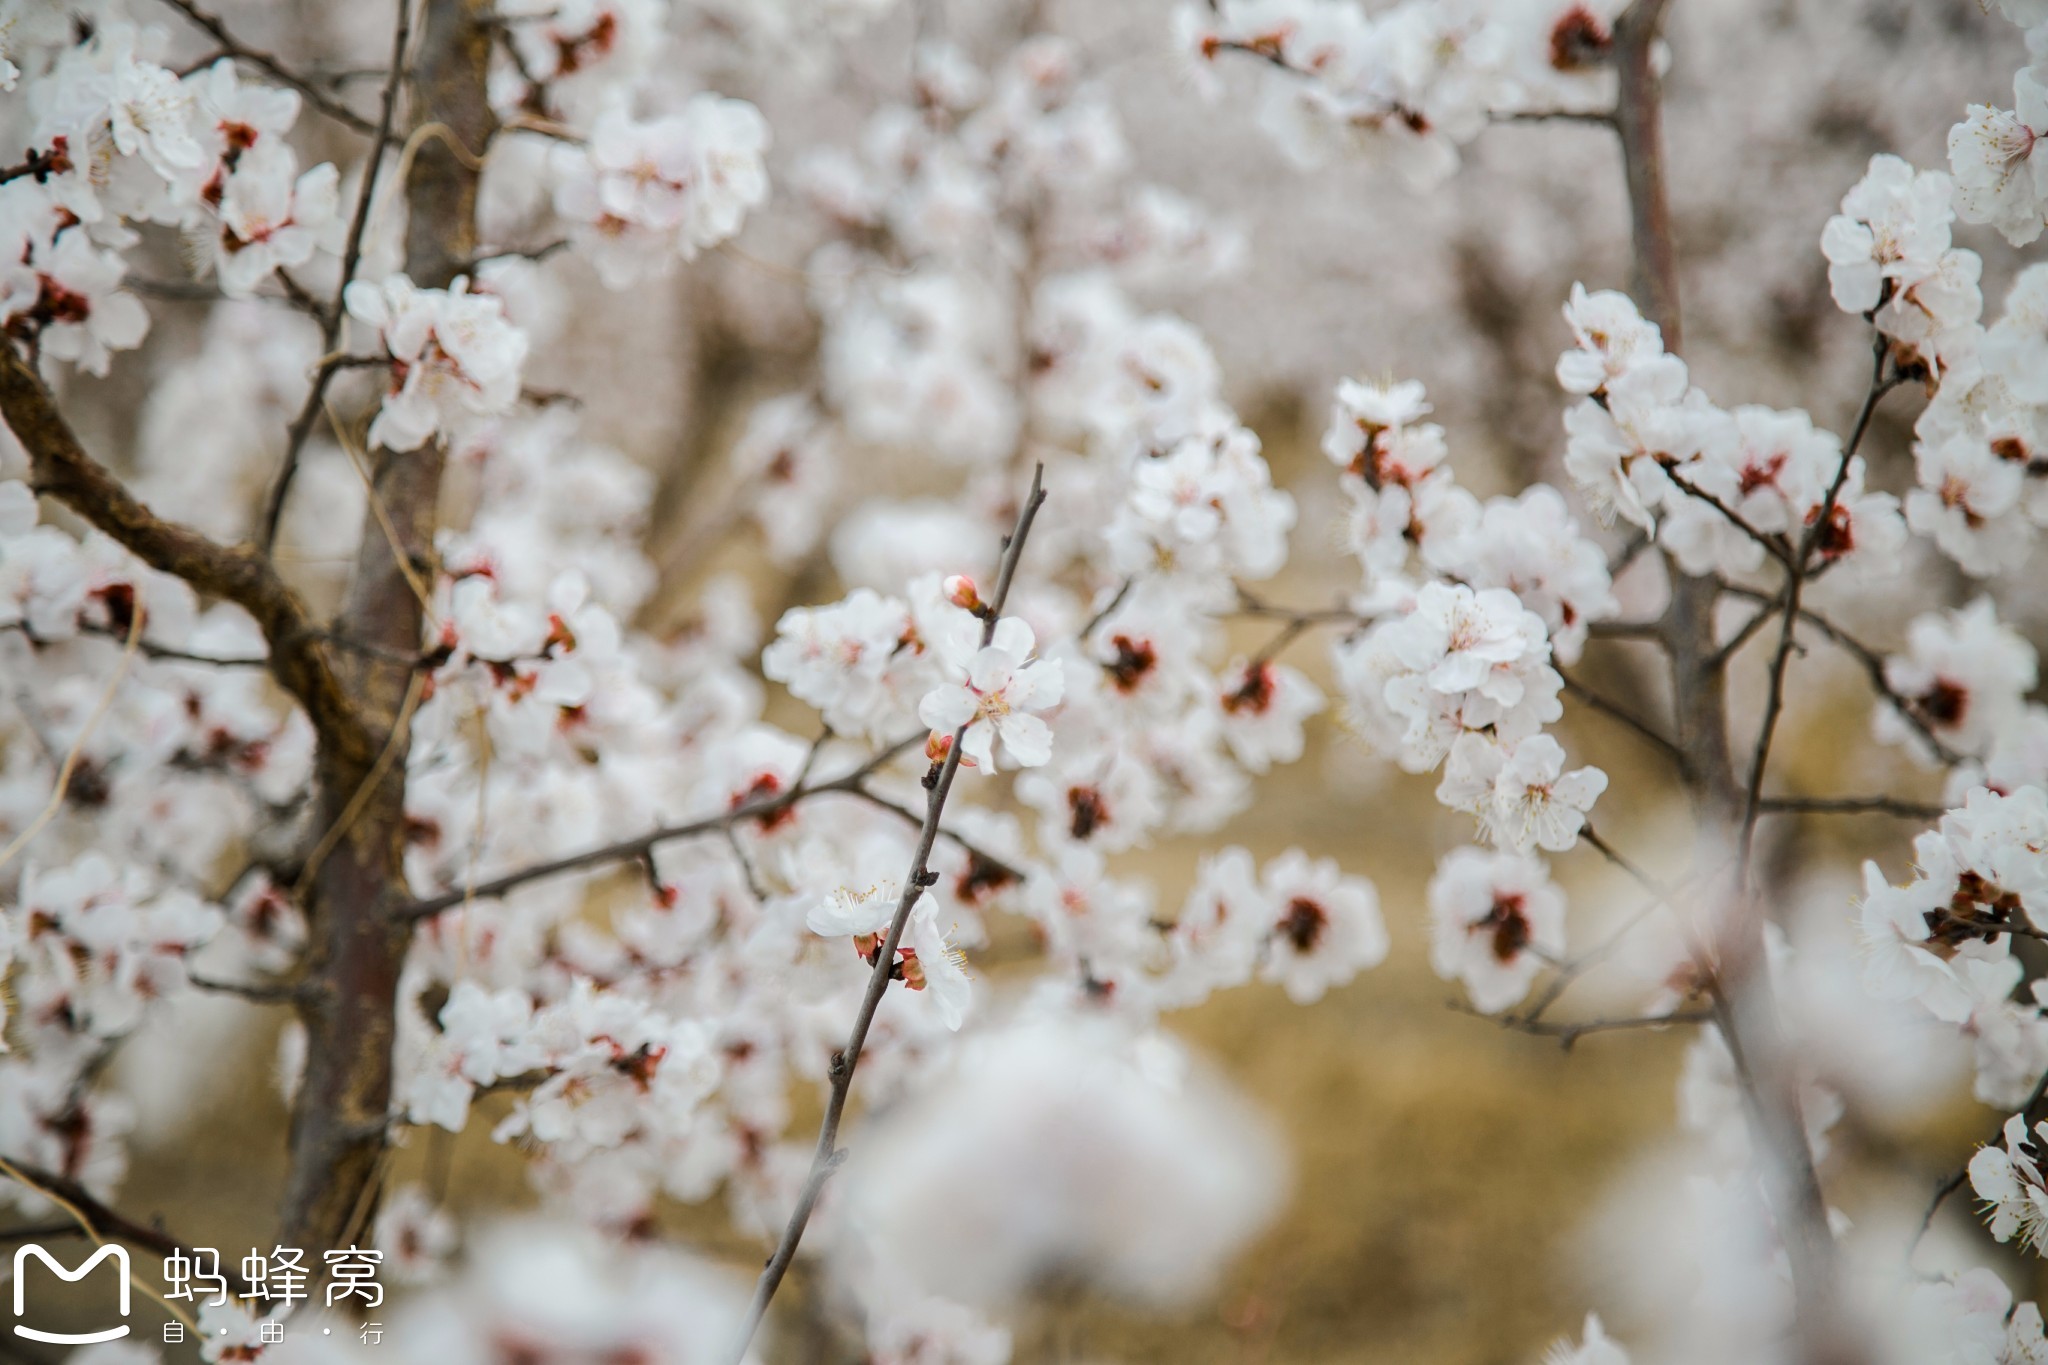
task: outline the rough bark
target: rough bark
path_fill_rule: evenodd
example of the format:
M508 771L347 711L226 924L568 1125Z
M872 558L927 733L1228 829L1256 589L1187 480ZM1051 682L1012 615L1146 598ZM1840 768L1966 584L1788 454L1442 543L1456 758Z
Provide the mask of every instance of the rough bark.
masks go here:
M371 742L304 604L260 552L248 545L225 546L190 528L158 516L85 450L34 369L11 345L0 345L0 413L30 459L32 484L38 493L58 500L155 569L182 578L200 593L234 602L252 615L268 643L269 667L279 684L305 708L326 750L339 762L366 761Z
M398 983L413 924L403 915L405 828L404 710L414 671L401 661L421 646L423 609L397 556L404 554L419 577L428 578L445 450L434 442L416 451L386 455L374 474L374 487L397 533L394 548L373 514L366 514L351 586L336 627L342 638L372 647L351 651L341 673L379 744L397 746L393 761L322 770L319 830L343 831L312 875L307 908L313 932L306 973L313 986L299 1008L308 1037L306 1070L293 1109L280 1237L283 1244L326 1249L356 1240L374 1209L379 1166L386 1151ZM444 287L467 269L475 251L476 172L470 167L494 131L485 89L490 40L476 6L460 0L427 0L414 76L414 137L419 139L408 185L407 271L420 286Z

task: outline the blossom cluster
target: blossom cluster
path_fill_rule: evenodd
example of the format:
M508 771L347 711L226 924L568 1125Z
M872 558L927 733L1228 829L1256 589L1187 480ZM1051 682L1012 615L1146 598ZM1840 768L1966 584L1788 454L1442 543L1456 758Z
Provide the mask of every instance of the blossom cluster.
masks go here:
M1358 732L1412 773L1443 769L1436 796L1444 805L1473 816L1480 838L1500 849L1462 848L1444 859L1431 886L1432 960L1440 975L1465 982L1477 1007L1492 1013L1517 1004L1541 970L1564 954L1564 903L1534 851L1563 852L1574 847L1608 779L1597 767L1568 768L1564 747L1545 729L1563 716L1561 665L1577 661L1593 624L1618 613L1604 551L1583 533L1557 491L1543 486L1483 503L1456 481L1445 437L1418 382L1341 382L1322 443L1348 503L1347 546L1364 568L1364 585L1354 600L1357 626L1333 647L1333 661Z
M1620 518L1653 535L1687 574L1742 574L1763 565L1768 537L1780 537L1819 564L1849 575L1892 567L1908 533L1896 497L1866 488L1866 463L1801 411L1782 412L1754 405L1724 410L1691 384L1685 362L1665 351L1659 330L1621 293L1575 289L1565 311L1576 345L1560 358L1557 375L1561 388L1582 397L1566 415L1565 469L1603 519Z
M1612 101L1614 22L1628 6L1618 0L1508 0L1504 3L1443 5L1414 0L1375 10L1349 0L1225 0L1221 4L1184 6L1176 12L1175 37L1210 85L1218 83L1209 68L1234 55L1265 66L1259 122L1287 155L1308 168L1345 153L1388 164L1420 188L1437 184L1457 169L1460 147L1474 139L1494 116L1599 110Z
M1988 585L1971 605L1903 618L1898 650L1861 649L1879 740L1944 771L1944 806L1904 886L1867 867L1857 949L1761 924L1754 990L1786 999L1791 1125L1822 1160L1859 1077L1820 1043L1933 1035L1969 1049L1978 1098L2024 1112L2048 1064L2048 994L2012 942L2048 932L2048 727L2035 652L1995 592L2047 523L2048 265L2022 265L1988 324L1971 225L2025 245L2048 218L2040 3L2005 0L2033 29L2012 112L1971 106L1942 173L1879 154L1822 229L1810 274L1873 333L1870 404L1846 439L1798 409L1717 405L1627 296L1575 285L1564 308L1562 468L1582 502L1547 484L1484 499L1463 484L1422 383L1345 379L1320 442L1356 577L1329 607L1276 606L1302 518L1178 295L1228 277L1244 255L1237 229L1179 190L1139 181L1116 104L1069 40L1034 33L984 63L920 28L902 95L788 168L818 238L801 271L816 334L813 373L700 435L728 479L679 490L752 529L793 592L778 600L745 574L675 572L657 548L668 494L560 353L594 342L597 291L640 288L734 239L769 199L770 128L758 109L680 78L665 0L503 0L488 17L491 142L454 157L482 165L474 254L439 288L407 271L404 188L428 126L350 166L303 164L302 112L364 123L312 81L263 84L234 53L179 67L161 30L0 4L0 83L18 86L27 168L0 181L0 333L53 381L105 371L151 328L129 266L177 243L210 310L160 362L127 459L151 505L228 543L251 537L289 425L299 491L273 565L314 602L341 595L334 566L382 549L388 514L354 445L447 455L449 499L429 557L401 562L425 625L400 647L323 636L334 658L381 657L409 681L389 750L405 799L387 815L403 869L377 911L406 920L387 1123L465 1132L481 1111L527 1161L544 1212L528 1226L467 1234L418 1189L385 1200L375 1239L402 1282L408 1355L696 1359L727 1350L736 1301L718 1272L644 1242L663 1200L723 1200L744 1235L778 1237L812 1171L804 1086L844 1085L849 1026L860 1042L857 1154L806 1236L877 1362L1008 1360L1004 1307L1056 1270L1148 1302L1196 1293L1279 1206L1274 1140L1168 1031L1171 1014L1257 982L1307 1006L1382 964L1405 932L1478 1011L1524 1027L1622 941L1575 933L1558 858L1588 847L1646 885L1666 933L1619 992L1644 1028L1699 1024L1677 1090L1691 1167L1650 1243L1699 1258L1674 1321L1723 1325L1690 1358L1747 1359L1786 1333L1788 1230L1770 1201L1716 936L1738 912L1641 872L1611 845L1606 771L1571 759L1560 724L1591 641L1683 573L1790 612L1802 582L1851 593L1928 548ZM0 1155L113 1195L145 1095L104 1078L116 1051L193 1028L201 992L294 999L310 955L305 887L346 825L320 825L312 727L272 686L257 624L46 510L26 482L0 481L0 1005ZM1433 184L1492 120L1610 107L1619 0L1228 0L1182 13L1177 34L1206 78L1227 64L1263 81L1267 130L1303 163L1360 150ZM1406 913L1353 868L1231 828L1276 772L1305 758L1326 710L1472 824ZM1863 1306L1909 1359L2042 1360L2041 1316L1987 1270L1961 1270ZM2019 1111L1968 1171L1998 1239L2045 1250L2048 1126ZM888 0L707 7L689 19L795 62L881 16ZM1909 478L1862 447L1879 399L1923 387ZM261 1323L240 1306L206 1319L209 1359L262 1357ZM1200 840L1176 908L1133 853ZM1557 1365L1626 1365L1593 1316ZM1286 651L1325 628L1338 706ZM278 1081L304 1103L306 1033L287 1024ZM1054 510L1017 519L1035 465ZM1021 941L1034 973L988 970Z
M595 120L585 146L557 149L559 167L553 195L554 210L570 228L571 238L610 288L622 288L651 273L660 273L735 235L748 211L765 201L768 183L762 157L768 138L767 125L751 104L706 94L694 97L681 112L646 122L635 121L623 108L609 108Z
M1925 378L1934 397L1915 422L1915 486L1903 499L1907 522L1973 577L1987 577L2020 562L2044 517L2035 452L2041 450L2048 397L2040 377L2048 357L2039 339L2048 309L2048 267L2028 265L2012 280L1998 321L1984 324L1978 253L1950 245L1952 221L1985 221L1972 208L1971 182L1959 160L1956 181L1937 171L1920 172L1893 155L1873 157L1867 176L1849 192L1822 234L1834 299L1845 311L1869 316L1889 341L1898 374Z
M18 51L34 77L28 142L38 174L9 178L0 188L1 327L51 362L70 362L94 374L106 374L111 354L140 344L150 321L139 299L122 288L127 269L122 253L139 239L131 223L164 225L184 235L192 258L213 272L224 294L246 297L277 270L302 268L340 252L342 232L336 166L325 162L301 173L289 136L301 108L297 93L241 82L231 61L222 60L180 76L144 56L149 34L119 21L101 26L84 42L67 45L32 30Z
M1875 864L1867 864L1861 916L1866 983L1879 997L1915 1000L1937 1019L1960 1027L1976 1044L1977 1095L1987 1103L2012 1106L2024 1100L2048 1062L2048 1022L2041 1017L2038 993L2022 1001L2011 998L2026 972L2011 951L2011 928L2035 929L2048 914L2048 794L2031 784L2005 795L1981 787L1914 842L1915 878L1903 888L1889 884Z

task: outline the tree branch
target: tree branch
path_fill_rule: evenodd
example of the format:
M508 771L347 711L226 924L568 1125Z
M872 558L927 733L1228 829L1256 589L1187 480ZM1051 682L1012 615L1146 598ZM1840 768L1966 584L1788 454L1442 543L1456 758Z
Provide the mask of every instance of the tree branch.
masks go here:
M137 652L153 660L226 668L265 667L269 664L269 656L215 656L203 655L143 639L137 643ZM21 635L32 646L39 649L66 644L69 640L54 640L38 634L25 622L0 623L0 631L12 631ZM119 634L104 627L81 623L79 629L82 635L103 639L120 639Z
M181 1252L191 1254L192 1247L159 1227L146 1225L124 1215L100 1201L76 1181L65 1176L12 1160L0 1162L0 1177L9 1178L41 1195L74 1211L80 1224L98 1237L123 1242L166 1256Z
M1016 866L988 851L954 830L941 826L939 833L1004 881L1020 883L1028 880L1027 874ZM894 814L914 825L921 824L924 817L863 785L856 784L842 789L848 795L856 797L877 808Z
M927 776L928 804L920 838L896 911L876 955L874 968L846 1045L833 1056L829 1078L831 1087L811 1168L781 1239L765 1266L731 1358L736 1364L742 1361L792 1261L824 1185L845 1158L836 1143L852 1081L869 1029L894 972L896 952L912 910L934 877L926 867L947 798L960 765L966 725L956 731L943 761ZM981 642L985 648L992 638L1035 516L1045 497L1040 464L1005 545L997 582L984 623Z
M1948 812L1948 808L1938 804L1917 802L1882 796L1799 797L1762 797L1758 806L1762 813L1854 814L1873 813L1922 820L1936 820Z
M38 493L56 498L152 567L185 580L198 592L235 602L254 618L270 647L268 665L277 682L303 706L324 744L344 754L368 755L374 747L354 703L340 683L303 603L278 575L266 556L247 545L224 546L189 528L158 517L85 451L44 385L12 345L0 344L0 414L30 457L32 482Z
M824 782L809 784L800 782L785 791L747 801L724 812L684 823L660 827L647 833L528 866L478 884L418 899L393 912L401 918L415 920L430 918L473 899L494 899L530 883L594 867L646 858L660 844L688 838L720 834L748 820L767 820L812 796L836 792L857 795L902 810L864 790L865 778L925 740L922 733L892 744L850 772Z
M1825 530L1831 526L1836 503L1853 465L1857 449L1881 398L1890 389L1884 378L1889 340L1879 332L1873 345L1874 359L1867 391L1851 437L1842 450L1835 473L1819 509L1800 538L1797 550L1786 567L1779 638L1770 668L1763 716L1755 739L1738 842L1738 879L1746 886L1766 770L1775 730L1784 706L1787 671L1794 646L1797 621L1813 555Z
M1565 692L1591 708L1620 722L1667 757L1682 764L1685 758L1678 745L1651 725L1623 707L1559 670Z
M1581 1037L1595 1034L1627 1030L1659 1029L1670 1026L1713 1022L1715 1017L1710 1010L1677 1011L1671 1014L1616 1018L1601 1018L1572 1022L1551 1021L1514 1015L1486 1015L1461 1002L1452 1002L1452 1008L1475 1017L1490 1019L1504 1029L1558 1040L1562 1049L1570 1051Z
M1716 1019L1735 1064L1752 1138L1764 1168L1766 1197L1787 1255L1793 1289L1795 1334L1807 1365L1844 1365L1849 1358L1841 1325L1834 1240L1783 1041L1765 953L1762 908L1739 878L1720 920L1709 977ZM1682 335L1676 247L1667 192L1661 126L1663 104L1653 57L1667 0L1637 0L1615 22L1612 52L1618 76L1616 120L1630 202L1637 298L1661 329L1667 351L1680 352ZM1731 839L1741 799L1728 742L1726 672L1715 637L1714 618L1719 592L1715 580L1685 575L1673 563L1671 600L1665 618L1683 779L1694 804L1702 839L1701 856L1716 864ZM1766 537L1755 537L1783 563L1791 556Z
M1661 89L1651 58L1668 0L1637 0L1615 22L1612 48L1619 79L1614 122L1620 140L1630 208L1637 294L1647 315L1660 326L1666 351L1677 354L1682 347L1677 257L1664 172Z
M1791 568L1792 554L1782 537L1761 531L1719 497L1693 483L1673 467L1665 471L1670 482L1688 496L1709 506L1756 544L1763 548L1769 556L1787 569Z
M187 980L194 988L204 991L235 996L254 1003L267 1004L289 1004L297 1002L305 993L304 984L288 982L266 983L247 983L216 980L188 972Z
M1824 637L1855 659L1862 667L1874 692L1914 729L1943 765L1954 766L1966 761L1965 756L1955 751L1934 733L1912 702L1895 691L1885 676L1884 659L1876 650L1816 611L1802 606L1798 612L1798 619L1820 631ZM1729 595L1764 604L1774 614L1780 604L1779 600L1740 585L1723 582L1719 590Z
M322 323L322 357L307 395L288 430L286 451L267 499L259 543L266 554L273 553L285 505L307 438L324 409L325 393L339 366L336 348L345 314L345 291L355 276L384 156L391 140L399 94L406 68L405 58L411 35L412 0L398 0L390 67L386 75L378 121L344 246L340 275L332 301L318 314Z
M374 125L330 96L272 55L253 48L235 37L220 18L202 9L192 0L163 0L212 37L225 55L255 67L300 94L310 107L359 133L373 134Z
M1966 1162L1937 1187L1905 1251L1904 1260L1909 1270L1918 1247L1925 1237L1942 1205L1968 1181L1969 1168ZM2031 1121L2034 1114L2048 1098L2048 1072L2044 1072L2031 1093L2016 1112L2025 1120ZM2006 1119L2002 1119L1998 1127L1984 1145L1995 1144L2001 1140Z

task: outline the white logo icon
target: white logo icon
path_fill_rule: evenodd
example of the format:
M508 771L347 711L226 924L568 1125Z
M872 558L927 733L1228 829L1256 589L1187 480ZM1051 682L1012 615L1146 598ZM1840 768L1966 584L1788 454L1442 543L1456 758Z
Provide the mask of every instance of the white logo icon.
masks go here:
M29 1243L18 1247L13 1260L13 1311L18 1320L25 1312L25 1267L31 1256L39 1260L65 1282L80 1281L103 1261L112 1257L119 1274L119 1310L122 1317L127 1317L130 1310L130 1267L126 1248L112 1244L103 1245L76 1270L68 1269L37 1244ZM17 1322L13 1329L16 1335L41 1342L70 1345L110 1341L127 1335L130 1329L126 1324L91 1333L51 1333L25 1326Z

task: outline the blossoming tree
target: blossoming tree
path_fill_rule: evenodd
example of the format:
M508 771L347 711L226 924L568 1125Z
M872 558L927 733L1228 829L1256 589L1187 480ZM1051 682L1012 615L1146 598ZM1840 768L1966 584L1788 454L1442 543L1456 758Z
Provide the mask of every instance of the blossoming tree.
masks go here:
M0 123L20 157L0 172L0 412L14 443L0 468L0 959L6 966L0 1169L16 1209L177 1256L179 1235L118 1212L133 1108L106 1069L199 993L286 1011L278 1076L292 1108L276 1248L376 1248L411 1291L391 1347L421 1358L739 1360L773 1347L773 1302L794 1265L875 1362L1008 1360L1004 1305L1054 1271L1150 1299L1199 1288L1272 1212L1271 1140L1161 1022L1255 979L1306 1005L1380 963L1407 932L1478 1013L1530 1034L1690 1030L1680 1120L1702 1140L1683 1182L1693 1286L1641 1322L1646 1359L2048 1361L2040 1314L1987 1265L1928 1271L1914 1258L1943 1201L1968 1188L1998 1241L2048 1252L2048 977L2023 941L2048 937L2048 728L2033 645L1991 592L2048 524L2048 264L2021 265L1987 322L1977 241L2027 246L2048 222L2048 7L2007 0L2015 108L1959 108L1946 170L1875 154L1804 262L1868 346L1868 381L1846 430L1697 386L1687 363L1660 107L1664 0L1215 0L1159 30L1231 120L1243 95L1289 159L1382 161L1417 192L1448 193L1464 148L1502 121L1594 123L1619 141L1631 210L1634 286L1557 297L1560 479L1483 500L1466 487L1420 382L1358 377L1335 388L1313 498L1340 499L1349 571L1307 606L1272 592L1298 520L1195 326L1139 300L1226 276L1244 243L1193 198L1134 178L1118 110L1036 8L979 60L917 25L901 86L868 97L864 127L776 162L764 115L681 74L676 36L829 70L835 45L893 20L889 0L735 6L654 0L404 0L251 39L261 16L173 0L0 0ZM772 214L807 215L820 234L802 273L815 355L789 389L753 405L683 517L698 542L747 525L768 562L838 579L761 630L738 578L679 575L647 549L653 476L586 432L574 360L603 350L583 300L652 291ZM1849 1227L1830 1198L1827 1134L1844 1110L1822 1042L1876 1017L1915 1038L1958 1039L1991 1123L1913 1230ZM1231 842L1255 785L1305 758L1305 722L1330 705L1301 658L1316 639L1364 745L1470 821L1471 843L1441 851L1421 915L1386 921L1367 868ZM1808 650L1845 653L1867 684L1870 740L1941 774L1938 802L1864 791L1790 795L1773 763ZM491 1136L523 1152L545 1212L515 1228L460 1228L418 1188L386 1188L391 1150L418 1129L460 1133L496 1094L512 1096ZM1862 942L1799 934L1790 872L1768 856L1774 823L1866 812L1927 828L1831 907ZM1574 705L1628 728L1690 801L1688 848L1629 848L1595 820L1621 794L1555 731ZM193 1319L209 1360L345 1353L247 1271ZM719 1195L767 1259L753 1290L652 1232L658 1206ZM1611 863L1641 892L1628 915L1583 933L1553 862ZM1665 673L1655 698L1617 703L1575 675L1593 652L1648 647ZM1167 906L1125 855L1169 835L1202 840L1183 904ZM1625 1011L1575 1014L1579 992L1628 952L1655 962ZM1888 587L1908 561L1953 569L1945 607L1901 614ZM889 451L944 495L909 500L867 483ZM984 981L975 960L1022 925L1031 966ZM1596 1316L1557 1362L1627 1360ZM1883 406L1913 406L1910 449L1873 449ZM112 389L147 345L156 369L132 405ZM1263 645L1233 653L1228 623L1268 623ZM1855 1000L1813 1003L1846 970Z

